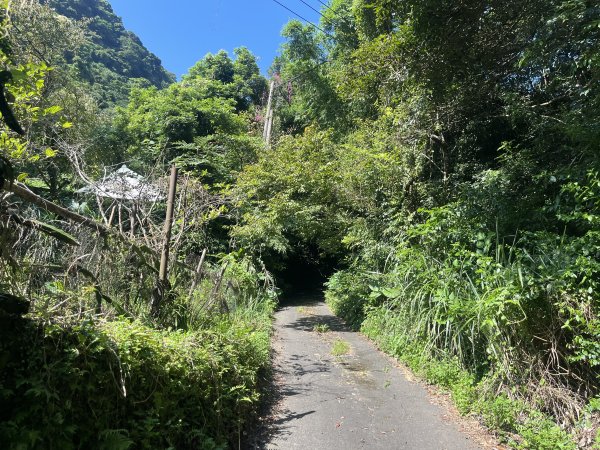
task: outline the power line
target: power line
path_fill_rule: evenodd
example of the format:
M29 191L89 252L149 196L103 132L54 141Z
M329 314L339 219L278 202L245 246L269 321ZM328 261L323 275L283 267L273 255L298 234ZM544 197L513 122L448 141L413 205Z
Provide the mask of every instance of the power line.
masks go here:
M328 9L331 9L331 7L327 4L320 0L317 0L319 3Z
M315 24L296 12L291 9L279 1L277 0L271 0L276 3L299 18L315 28L316 29L331 37L333 37L330 33L324 30Z
M318 14L322 17L323 17L323 14L318 10L311 5L305 1L303 0L298 0L302 3Z
M312 67L306 70L305 70L299 74L288 80L285 80L289 83L295 81L300 78L304 75L308 73L312 72L317 69L321 66L327 63L331 62L328 58L317 63Z
M316 29L322 32L335 40L335 37L331 34L305 18L277 0L271 0L273 1L302 20L306 22L312 26ZM331 62L328 58L317 63L312 67L298 74L292 78L288 80L281 80L288 83L292 83L306 74L314 71L323 65L327 63ZM314 11L318 13L323 18L323 14L314 8L305 1L303 0L299 0L304 4ZM329 9L331 9L327 4L320 0L318 0L322 5Z

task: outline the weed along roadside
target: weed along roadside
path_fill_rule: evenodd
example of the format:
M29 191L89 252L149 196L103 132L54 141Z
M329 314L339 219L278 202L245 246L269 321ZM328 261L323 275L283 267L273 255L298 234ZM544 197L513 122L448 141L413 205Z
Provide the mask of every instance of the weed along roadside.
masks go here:
M0 381L4 390L0 432L4 448L15 448L36 441L35 448L68 448L74 441L85 447L99 445L103 448L126 448L143 443L144 448L162 448L167 444L175 448L210 448L235 447L259 405L259 380L268 369L273 299L258 298L254 303L239 305L236 311L221 317L198 316L199 322L185 330L160 330L136 320L117 318L109 320L89 319L83 322L45 323L36 318L18 318L10 316L1 308L3 368Z
M336 339L333 343L331 349L331 354L334 356L342 356L347 355L350 351L350 345L346 342L341 339Z

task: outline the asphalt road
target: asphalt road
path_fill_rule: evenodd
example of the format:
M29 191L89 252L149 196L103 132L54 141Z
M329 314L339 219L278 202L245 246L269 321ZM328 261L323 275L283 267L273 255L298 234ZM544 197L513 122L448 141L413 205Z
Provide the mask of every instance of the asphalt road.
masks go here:
M446 413L442 408L431 403L428 394L422 386L409 380L390 358L380 352L364 336L348 330L340 319L335 317L319 298L305 296L284 304L276 314L275 357L275 387L279 395L269 427L258 447L265 449L350 449L473 450L481 448L458 430L457 425L441 417ZM332 347L337 339L349 343L349 354L340 356L332 356ZM325 324L330 331L322 333L314 332L314 326Z

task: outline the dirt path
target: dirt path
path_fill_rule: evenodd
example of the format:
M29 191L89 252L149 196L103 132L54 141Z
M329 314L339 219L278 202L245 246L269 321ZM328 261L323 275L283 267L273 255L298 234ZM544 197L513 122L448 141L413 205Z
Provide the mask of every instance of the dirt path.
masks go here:
M348 330L319 298L304 297L283 305L276 314L276 332L274 343L276 354L276 385L280 397L270 422L268 433L256 447L266 449L386 449L437 450L444 449L469 450L482 449L468 436L460 432L457 425L443 417L447 412L443 407L432 404L430 396L422 386L409 380L391 359L381 353L362 335ZM334 356L331 349L335 346L339 353L348 348L348 354Z

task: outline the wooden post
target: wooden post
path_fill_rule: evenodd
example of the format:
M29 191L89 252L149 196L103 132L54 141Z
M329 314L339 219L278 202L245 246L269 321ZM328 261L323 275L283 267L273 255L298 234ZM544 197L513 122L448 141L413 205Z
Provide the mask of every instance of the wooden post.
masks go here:
M167 272L171 234L173 218L177 178L177 167L172 166L171 171L168 196L167 201L167 207L166 218L164 226L164 238L160 264L159 279L161 282L165 283L167 279Z
M137 210L137 206L135 202L133 202L132 205L130 212L130 237L133 238L135 237L135 230L136 220Z
M102 205L102 201L100 197L101 196L96 195L97 204L99 209L99 211L103 219L105 224L108 225L108 220L105 213Z
M113 205L111 209L111 212L107 222L107 226L109 229L112 225L113 220L115 215L116 207L116 205Z
M157 281L157 285L152 294L151 314L157 318L160 314L161 305L168 287L168 264L170 244L174 207L176 191L177 173L177 168L172 166L171 171L167 201L167 208L165 221L163 231L164 237L161 255L159 273L159 277Z
M123 230L122 215L122 206L120 202L118 204L118 215L119 227L119 231L122 235L123 234Z

